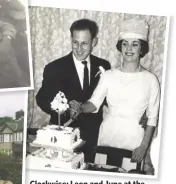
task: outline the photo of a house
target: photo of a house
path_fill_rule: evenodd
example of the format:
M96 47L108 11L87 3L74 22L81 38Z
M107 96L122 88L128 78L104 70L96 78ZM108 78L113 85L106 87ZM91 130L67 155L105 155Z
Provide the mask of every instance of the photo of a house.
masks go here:
M13 93L2 93L0 97L1 102L2 102L0 106L0 183L3 181L9 181L14 184L21 184L22 182L22 178L23 156L23 140L24 132L23 134L24 126L24 119L25 93L17 92Z
M21 155L23 148L22 144L23 140L23 130L24 118L24 114L23 110L21 110L16 112L16 119L12 119L11 117L1 117L0 120L0 153L3 153L8 155L12 157L20 157L20 159L22 155Z

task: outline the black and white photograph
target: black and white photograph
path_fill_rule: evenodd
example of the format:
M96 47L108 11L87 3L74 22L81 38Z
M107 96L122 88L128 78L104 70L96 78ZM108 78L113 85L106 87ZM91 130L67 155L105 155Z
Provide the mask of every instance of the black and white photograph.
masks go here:
M22 155L24 150L23 148L25 141L23 143L24 137L24 132L26 128L25 123L25 110L27 103L27 92L8 92L4 93L2 92L0 96L1 103L0 106L0 183L3 184L7 183L8 184L22 184L22 178L24 175L24 173L22 173L24 167L23 166L23 158L25 159L26 158ZM18 100L18 103L16 103L16 100Z
M33 6L29 8L29 13L31 32L31 44L33 56L34 74L34 90L29 92L28 103L27 139L26 160L26 168L34 170L62 171L133 176L138 176L156 178L158 174L159 155L162 120L163 95L166 63L166 54L169 20L168 16L130 14L124 13L69 9Z
M28 7L28 1L24 0L0 0L0 63L1 67L0 72L0 91L9 91L22 90L33 89L33 82L32 61L31 55L30 36L29 28Z

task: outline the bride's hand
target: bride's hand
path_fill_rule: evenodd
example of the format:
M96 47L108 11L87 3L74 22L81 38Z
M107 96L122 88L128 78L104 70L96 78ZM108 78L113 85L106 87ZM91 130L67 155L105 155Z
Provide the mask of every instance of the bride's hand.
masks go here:
M76 119L78 116L82 111L81 112L81 107L82 103L80 102L75 101L77 100L73 100L69 102L70 116L72 119Z
M141 145L133 151L131 162L138 162L138 163L142 161L144 158L146 154L147 150L147 146L145 145Z

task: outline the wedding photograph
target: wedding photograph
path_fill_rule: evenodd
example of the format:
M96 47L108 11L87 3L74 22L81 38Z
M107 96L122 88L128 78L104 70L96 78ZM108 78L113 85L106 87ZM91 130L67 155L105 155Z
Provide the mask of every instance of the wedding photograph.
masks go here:
M140 176L148 178L157 178L158 171L161 132L162 122L162 115L166 61L166 54L169 24L169 16L129 14L123 13L69 9L33 6L28 9L29 11L34 80L34 90L28 93L27 143L26 150L26 170L67 171L72 172L134 176Z
M31 55L30 36L29 28L28 7L28 1L24 0L0 0L0 57L0 86L0 91L9 91L24 90L33 89L33 82L32 61Z

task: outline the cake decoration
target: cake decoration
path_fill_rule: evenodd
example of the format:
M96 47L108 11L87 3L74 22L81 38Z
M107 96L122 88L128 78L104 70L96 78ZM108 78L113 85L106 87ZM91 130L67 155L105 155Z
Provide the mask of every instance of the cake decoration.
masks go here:
M56 95L51 103L51 109L57 111L55 112L60 112L58 113L62 114L69 108L68 101L66 98L64 93L60 91L58 91L60 92Z
M64 93L60 91L58 92L60 93L56 94L56 95L51 103L51 109L57 112L58 114L58 130L61 130L60 125L61 127L61 122L60 117L61 119L60 115L62 114L69 108L68 101L66 98Z

